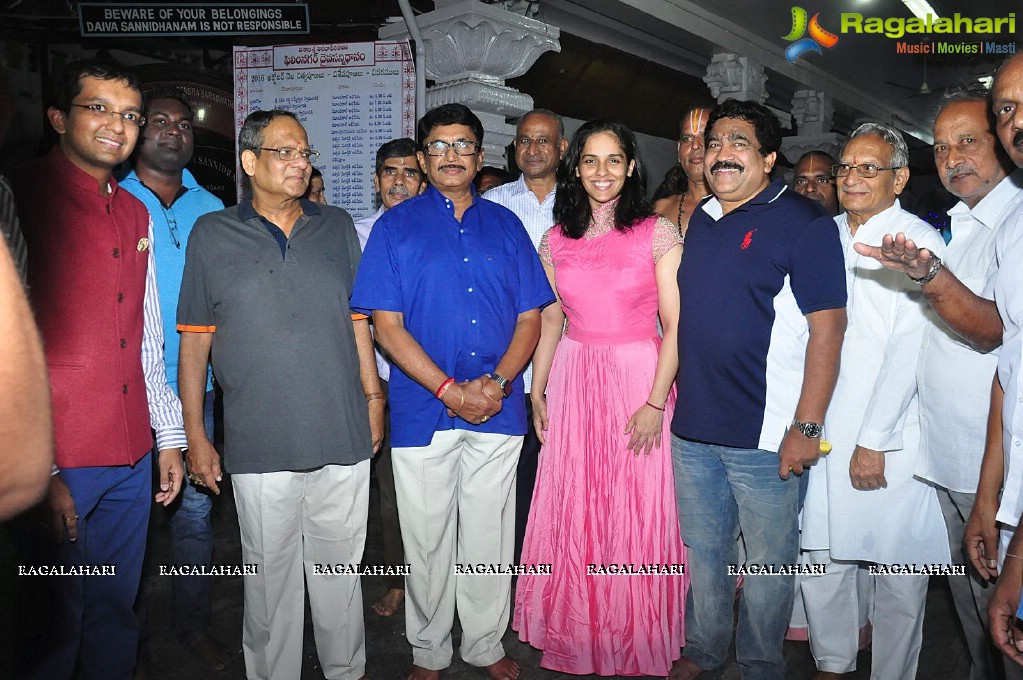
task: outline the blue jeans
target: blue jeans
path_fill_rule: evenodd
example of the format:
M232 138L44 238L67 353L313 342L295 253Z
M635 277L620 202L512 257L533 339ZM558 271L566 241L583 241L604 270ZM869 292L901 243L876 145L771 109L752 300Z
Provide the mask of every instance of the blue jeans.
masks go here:
M179 502L174 503L170 520L172 561L176 565L212 565L213 537L211 520L212 494L207 490L196 486L186 476ZM184 643L190 644L205 634L211 622L210 576L172 576L173 603L172 608L175 632ZM207 436L213 441L214 425L214 391L208 391L205 397L204 419Z
M800 484L794 475L783 481L778 475L778 454L766 450L734 448L690 441L672 436L672 451L681 533L687 549L687 570L691 578L686 609L686 646L683 655L708 671L724 664L731 639L736 579L727 569L738 562L737 539L741 531L744 540L747 564L797 565L798 561L797 506ZM747 575L744 580L736 639L736 655L744 680L784 680L786 672L783 654L783 642L793 607L794 576Z
M32 587L30 579L44 578L50 598L31 603L33 607L49 606L48 629L44 640L30 639L21 653L25 656L15 677L36 680L54 680L74 677L86 680L131 680L135 668L139 631L133 608L140 582L152 496L151 474L152 456L147 455L133 467L125 466L70 468L61 470L60 476L71 492L78 518L77 542L64 541L58 546L44 546L56 551L50 564L91 567L112 566L114 574L105 575L28 577L26 587ZM77 660L78 673L74 674Z

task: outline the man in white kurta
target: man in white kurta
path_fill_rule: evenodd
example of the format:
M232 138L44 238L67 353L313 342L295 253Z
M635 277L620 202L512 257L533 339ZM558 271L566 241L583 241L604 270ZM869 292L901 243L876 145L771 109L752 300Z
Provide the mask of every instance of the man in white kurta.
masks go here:
M807 562L826 565L826 574L803 578L802 589L808 617L811 649L821 673L838 674L855 670L859 619L855 582L860 563L889 565L949 563L950 557L941 511L934 489L913 476L920 456L919 413L915 374L891 369L895 366L914 365L928 321L919 285L853 249L853 242L877 243L884 234L902 232L935 253L943 253L943 240L932 227L901 208L897 199L909 178L907 147L899 132L889 127L870 123L860 126L845 145L836 172L844 213L836 218L846 257L849 324L844 341L839 378L825 422L825 435L835 450L811 472L803 519L802 544ZM875 584L872 679L915 678L920 647L928 577L876 575Z

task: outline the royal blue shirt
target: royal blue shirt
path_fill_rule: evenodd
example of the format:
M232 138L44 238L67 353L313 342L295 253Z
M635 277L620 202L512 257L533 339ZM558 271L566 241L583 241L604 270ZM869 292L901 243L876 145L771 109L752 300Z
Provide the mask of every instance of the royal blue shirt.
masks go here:
M686 234L685 253L677 275L680 294L678 404L672 422L672 431L683 438L738 448L777 450L794 413L800 395L808 330L804 314L846 306L846 286L843 254L835 221L816 203L786 188L779 180L739 207L724 215L716 198L707 199L693 214Z
M520 220L506 207L475 197L458 222L452 202L431 186L422 195L406 200L383 214L378 220L367 243L356 278L351 303L353 310L369 313L374 310L402 312L405 327L442 371L461 382L493 371L511 343L519 314L554 302L554 296L536 252ZM395 362L389 382L393 446L404 447L427 446L436 431L460 429L521 436L526 430L522 374L513 379L513 392L497 415L481 425L472 425L459 418L448 418L444 405L431 392L407 376Z
M199 184L187 169L182 171L182 190L169 207L163 205L162 200L140 180L133 170L119 182L120 186L130 192L144 204L150 213L153 229L153 253L156 266L159 297L164 334L164 349L167 383L178 393L179 335L176 329L176 312L185 262L185 254L188 238L197 219L203 215L223 209L223 202ZM207 391L213 388L208 374Z

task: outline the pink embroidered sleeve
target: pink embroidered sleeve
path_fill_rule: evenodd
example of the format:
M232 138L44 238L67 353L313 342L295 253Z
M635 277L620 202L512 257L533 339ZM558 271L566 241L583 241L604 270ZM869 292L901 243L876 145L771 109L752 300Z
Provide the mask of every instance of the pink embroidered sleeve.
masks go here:
M658 217L655 224L652 242L653 259L655 264L666 254L674 248L683 244L684 239L680 234L678 228L669 220L663 217Z
M550 246L549 237L552 230L557 227L556 226L544 232L538 248L538 253L542 263L548 266L553 266L553 261Z

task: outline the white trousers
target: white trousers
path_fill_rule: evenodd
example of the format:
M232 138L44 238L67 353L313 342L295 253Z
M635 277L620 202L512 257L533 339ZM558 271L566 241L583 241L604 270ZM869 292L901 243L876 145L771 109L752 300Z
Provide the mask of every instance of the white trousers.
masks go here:
M501 640L509 624L511 575L454 575L455 564L508 565L513 561L516 465L523 437L458 430L436 432L427 447L392 447L392 461L403 543L410 572L406 580L406 635L413 648L413 663L428 670L443 670L451 664L452 655L451 631L456 605L462 630L461 657L468 664L485 667L500 660L505 654Z
M365 674L365 644L361 582L355 574L325 575L316 573L316 565L359 565L365 544L368 510L370 460L349 466L330 465L308 472L282 472L232 475L232 479L240 527L243 563L258 565L258 575L244 576L243 650L248 680L293 680L301 675L304 620L304 583L308 583L314 635L321 668L327 680L356 680Z
M866 642L863 638L864 628L873 618L872 614L874 586L873 579L867 570L861 569L856 572L855 581L857 594L858 621L859 631L857 635L857 647ZM797 575L794 581L794 602L793 613L789 625L790 629L802 629L804 633L808 627L807 615L802 592L802 580L810 576ZM810 558L805 550L802 554L803 564L813 564ZM808 636L798 638L785 638L792 639L808 640Z
M828 551L804 551L804 563L826 565L826 574L804 575L800 583L808 621L810 647L819 671L846 673L856 669L858 632L861 616L857 595L857 571L866 568L857 562L833 562ZM927 576L891 575L870 576L874 583L872 623L873 623L871 680L896 680L915 678L921 646L928 580Z

